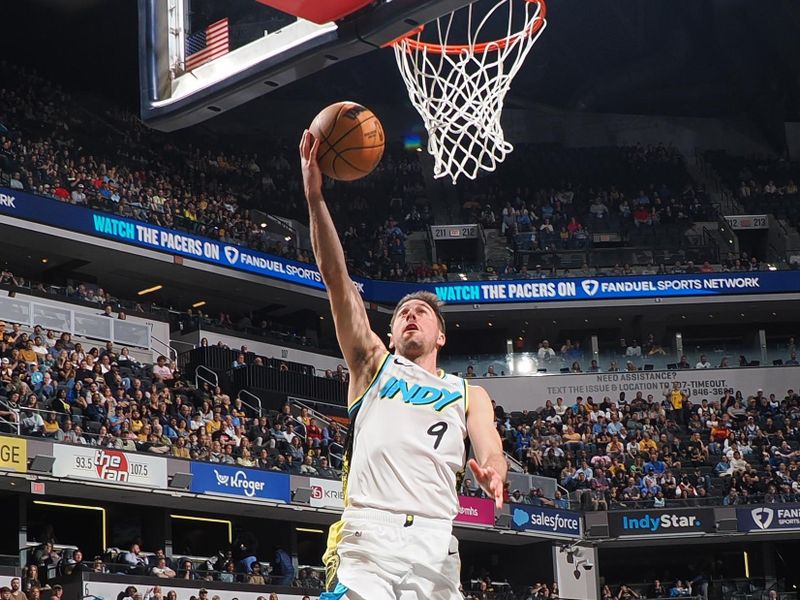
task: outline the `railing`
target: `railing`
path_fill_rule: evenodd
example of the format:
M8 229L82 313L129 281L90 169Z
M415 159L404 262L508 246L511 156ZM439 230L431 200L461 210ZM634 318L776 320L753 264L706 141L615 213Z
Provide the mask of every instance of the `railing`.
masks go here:
M327 427L330 427L334 422L327 416L317 411L308 405L297 399L290 396L287 400L290 406L300 409L306 409L308 412L311 418L322 423ZM349 428L337 422L340 430L343 434L347 434ZM341 408L338 405L337 408Z
M237 397L241 402L258 416L262 416L264 414L261 400L258 396L247 390L242 389L238 392ZM254 399L256 403L255 405L242 399L243 394Z
M199 389L201 387L200 382L206 383L216 388L219 383L219 378L216 372L202 365L198 365L195 370L195 387ZM208 378L200 373L207 373L212 378Z
M510 454L504 451L505 458L511 472L523 473L527 471L521 463Z
M42 303L33 300L8 296L0 298L0 319L19 324L29 328L39 325L45 329L50 329L61 332L65 332L84 338L105 341L111 340L115 343L140 348L150 349L151 328L146 325L108 317L96 311L82 310Z
M155 341L159 346L166 350L166 354L170 361L170 364L177 366L177 362L178 354L177 350L173 347L167 342L162 340L154 335L151 334L151 341Z
M262 389L310 399L318 399L345 406L347 401L347 385L337 380L259 366L251 366L247 368L234 369L228 373L234 385L242 389Z
M452 356L442 356L438 364L445 372L464 375L468 366L473 366L476 376L480 377L492 367L495 375L548 375L573 374L572 364L578 362L582 373L590 373L590 361L594 358L587 342L581 356L559 356L556 348L557 355L549 360L539 359L537 352L529 351L524 352ZM789 348L783 349L771 342L766 359L762 357L761 349L757 344L749 345L722 340L716 342L687 339L684 333L682 354L687 356L690 365L688 371L694 368L701 354L705 354L713 368L736 368L780 366L779 361L786 362L790 357ZM680 357L673 348L664 346L663 350L666 354L643 355L628 356L621 352L601 350L598 356L598 373L608 372L613 361L620 372L625 371L627 362L632 362L638 370L677 370ZM747 365L740 365L740 356L746 357ZM720 367L725 358L727 366ZM759 365L750 363L757 360Z
M4 409L4 411L17 416L16 421L5 417L0 417L0 430L5 430L9 433L16 433L16 435L20 435L20 429L19 408L11 407L7 402L0 400L0 408Z
M201 365L216 371L227 371L231 369L233 364L242 353L238 350L213 346L198 347L180 355L179 364L187 365ZM290 372L311 375L315 373L314 367L308 364L295 362L283 359L267 357L260 357L252 352L246 352L245 357L245 366L259 366L268 367L274 370L282 370ZM260 359L263 365L255 365L256 359Z

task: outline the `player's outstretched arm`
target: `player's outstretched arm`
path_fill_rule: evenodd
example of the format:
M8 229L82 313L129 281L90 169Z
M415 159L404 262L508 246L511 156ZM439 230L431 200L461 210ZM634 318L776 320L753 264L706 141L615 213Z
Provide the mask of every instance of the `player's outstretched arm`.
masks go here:
M371 329L365 307L347 271L344 252L332 219L322 194L322 176L316 158L319 144L306 129L300 143L300 152L305 194L309 206L310 234L315 259L328 292L338 341L353 378L371 377L387 348Z
M467 428L469 437L474 449L475 459L470 459L468 464L481 488L494 500L498 509L502 507L503 501L503 489L507 473L507 464L503 453L501 440L495 426L494 413L488 393L481 386L469 386L469 409L467 415Z

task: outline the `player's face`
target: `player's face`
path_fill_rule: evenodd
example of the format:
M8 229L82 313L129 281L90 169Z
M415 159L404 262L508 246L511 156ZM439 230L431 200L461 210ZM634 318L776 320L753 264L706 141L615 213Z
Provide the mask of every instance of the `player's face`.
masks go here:
M432 308L426 302L419 300L410 300L402 305L396 316L392 326L392 337L390 346L395 349L401 355L412 360L418 357L437 350L445 344L445 337L440 328L438 319Z

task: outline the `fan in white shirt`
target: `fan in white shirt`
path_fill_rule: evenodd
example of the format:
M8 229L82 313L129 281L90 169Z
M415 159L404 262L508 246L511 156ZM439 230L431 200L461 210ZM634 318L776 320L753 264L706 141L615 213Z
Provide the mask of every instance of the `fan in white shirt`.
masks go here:
M706 369L713 368L711 364L707 359L705 355L701 355L700 358L695 367L697 369Z

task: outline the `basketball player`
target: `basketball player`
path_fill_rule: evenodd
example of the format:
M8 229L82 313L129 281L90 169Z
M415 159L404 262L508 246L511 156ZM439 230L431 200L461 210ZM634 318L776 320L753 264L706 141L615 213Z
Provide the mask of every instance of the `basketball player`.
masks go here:
M481 387L468 385L464 379L437 371L437 356L445 341L445 326L436 295L419 291L401 299L392 316L389 350L370 326L364 304L347 271L343 249L321 191L322 178L317 161L318 144L307 130L299 144L314 254L329 295L338 341L350 371L348 402L351 423L343 471L345 509L340 521L331 526L325 558L327 591L319 600L459 600L460 563L457 541L452 535L452 522L458 511L457 485L464 466L467 435L477 457L468 461L477 481L500 509L507 468L489 397Z

